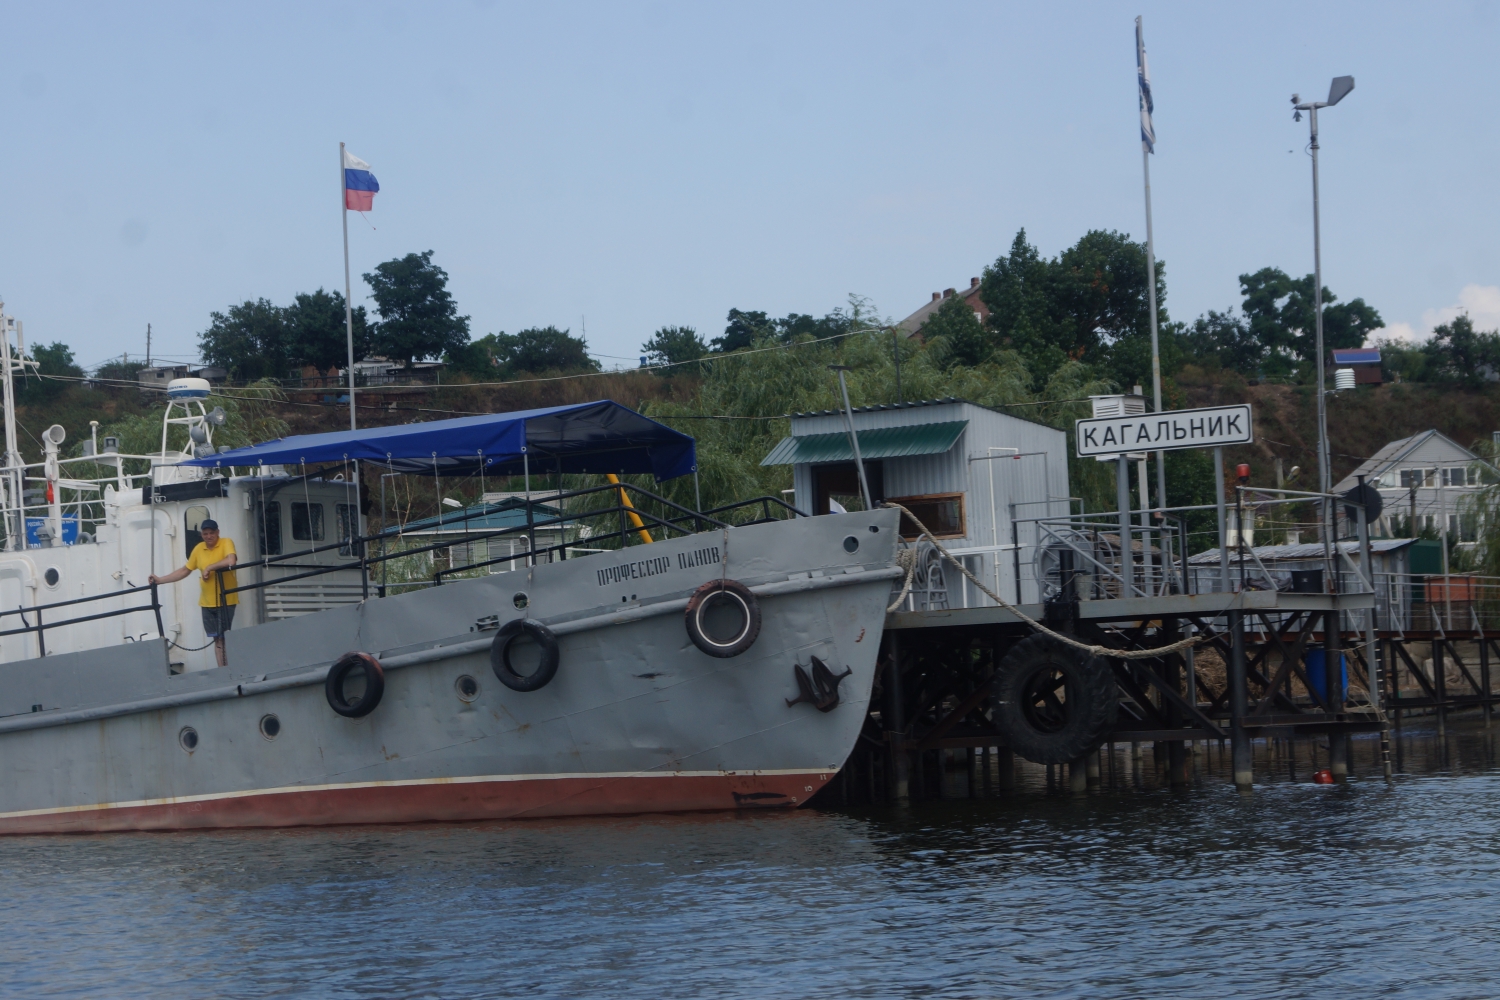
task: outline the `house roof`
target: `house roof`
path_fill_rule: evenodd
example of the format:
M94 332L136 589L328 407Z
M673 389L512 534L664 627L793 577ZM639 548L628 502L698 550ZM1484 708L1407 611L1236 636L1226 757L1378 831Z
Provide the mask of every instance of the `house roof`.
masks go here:
M937 311L948 299L956 297L967 300L978 297L980 290L979 279L973 278L969 287L961 291L951 288L946 290L941 294L934 293L934 298L896 325L896 329L900 330L908 337L915 335L931 315Z
M880 404L851 408L853 414L955 404L965 404L1003 415L1010 418L1036 424L1052 430L1063 430L1050 424L994 407L988 407L960 397L946 397L944 398L906 402L895 404ZM842 416L844 411L840 408L817 411L794 412L789 415L792 419L828 416Z
M1333 488L1334 493L1343 492L1356 486L1360 475L1365 476L1367 481L1375 478L1393 467L1413 460L1419 450L1428 445L1447 445L1456 452L1456 460L1468 462L1480 460L1478 455L1435 429L1431 429L1408 437L1389 442L1342 480Z
M1251 550L1254 558L1263 562L1320 559L1324 557L1325 552L1323 542L1290 545L1253 546ZM1396 551L1410 545L1417 540L1410 538L1393 539L1371 539L1370 544L1373 553L1382 553ZM1218 564L1220 557L1218 547L1191 556L1188 561L1192 565ZM1353 555L1358 553L1361 544L1356 541L1342 541L1335 544L1337 551ZM1237 562L1238 553L1230 551L1231 561Z
M952 447L969 423L965 420L960 420L861 430L856 432L862 458L868 460L946 453ZM761 462L762 466L853 461L854 455L846 432L785 437Z

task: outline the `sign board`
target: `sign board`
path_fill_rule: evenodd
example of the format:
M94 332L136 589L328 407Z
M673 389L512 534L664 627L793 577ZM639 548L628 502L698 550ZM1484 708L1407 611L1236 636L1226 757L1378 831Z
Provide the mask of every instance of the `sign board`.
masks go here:
M1228 406L1140 414L1103 418L1083 418L1076 422L1076 447L1078 456L1116 455L1122 452L1139 452L1212 447L1253 442L1251 408L1247 403Z

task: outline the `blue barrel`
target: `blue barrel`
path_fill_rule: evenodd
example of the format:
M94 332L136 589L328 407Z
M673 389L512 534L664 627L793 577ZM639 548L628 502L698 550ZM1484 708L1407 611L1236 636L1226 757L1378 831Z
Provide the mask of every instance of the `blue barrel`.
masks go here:
M1325 650L1321 648L1305 651L1304 662L1309 681L1314 691L1326 702L1328 701L1328 689L1325 665ZM1339 656L1340 672L1341 700L1348 700L1348 664L1344 654L1340 651Z

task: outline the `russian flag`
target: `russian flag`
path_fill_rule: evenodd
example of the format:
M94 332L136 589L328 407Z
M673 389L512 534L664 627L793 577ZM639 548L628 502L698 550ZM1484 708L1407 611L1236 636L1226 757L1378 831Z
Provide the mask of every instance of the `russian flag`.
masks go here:
M380 190L377 178L370 172L369 164L345 150L343 154L345 207L349 210L364 212L372 211L374 194Z

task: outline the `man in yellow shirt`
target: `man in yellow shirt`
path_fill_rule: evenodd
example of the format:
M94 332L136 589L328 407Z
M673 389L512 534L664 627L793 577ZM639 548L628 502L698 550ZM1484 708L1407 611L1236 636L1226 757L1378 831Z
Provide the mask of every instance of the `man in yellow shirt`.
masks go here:
M233 541L221 536L217 522L206 518L198 527L203 540L194 547L184 567L162 576L151 575L148 579L153 584L173 583L185 578L194 570L200 571L200 605L205 634L214 640L216 660L219 666L226 666L224 635L230 628L238 600L238 593L224 594L221 601L220 574L224 591L238 587L233 567L238 563Z

